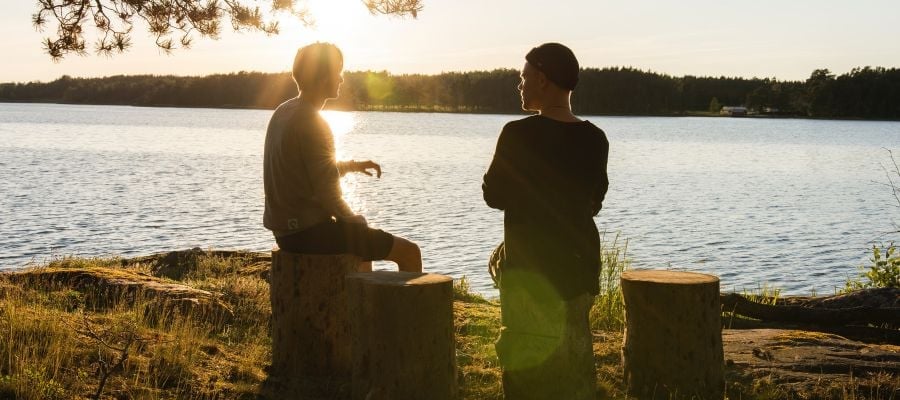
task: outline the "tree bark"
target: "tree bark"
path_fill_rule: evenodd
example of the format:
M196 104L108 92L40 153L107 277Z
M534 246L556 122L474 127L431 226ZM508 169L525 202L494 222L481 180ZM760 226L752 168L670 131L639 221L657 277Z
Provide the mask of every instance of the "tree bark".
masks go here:
M452 278L443 275L401 272L375 271L377 272L351 274L347 279L347 286L352 335L352 398L362 400L411 400L420 399L443 400L455 399L457 395L453 311L453 299Z
M623 355L625 379L630 395L642 399L670 399L677 398L722 399L724 395L724 360L721 329L721 309L719 295L719 279L714 276L694 273L670 271L627 271L622 274L621 284L626 310L626 329Z
M311 376L350 377L350 335L345 286L345 276L358 271L360 258L349 255L303 255L277 250L272 252L272 262L270 278L272 313L272 334L273 374L291 380Z
M754 302L736 293L732 293L720 296L725 311L758 319L783 322L820 324L829 326L857 324L872 324L876 325L887 324L893 326L900 325L900 308L851 307L834 309L830 308L820 308L792 305L770 305Z

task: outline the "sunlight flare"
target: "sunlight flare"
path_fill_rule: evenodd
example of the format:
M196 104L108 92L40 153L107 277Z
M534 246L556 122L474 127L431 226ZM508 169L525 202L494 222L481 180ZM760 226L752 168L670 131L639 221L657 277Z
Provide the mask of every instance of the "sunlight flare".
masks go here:
M319 113L326 121L332 130L335 143L335 154L337 160L347 160L352 158L352 155L347 152L344 146L344 137L354 129L357 124L355 113L349 112L325 110ZM355 210L360 213L364 213L367 209L364 199L360 198L357 188L358 184L356 174L347 174L340 182L341 187L345 201Z
M353 130L357 122L354 113L350 112L326 110L320 113L321 115L329 125L334 135L337 147L339 147L337 142L341 140L342 137Z

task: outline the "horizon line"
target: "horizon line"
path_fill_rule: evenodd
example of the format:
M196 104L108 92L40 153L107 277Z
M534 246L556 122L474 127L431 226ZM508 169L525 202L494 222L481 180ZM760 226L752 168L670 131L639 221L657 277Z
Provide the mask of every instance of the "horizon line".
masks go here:
M214 72L202 75L156 74L152 73L120 74L97 76L73 76L65 74L51 80L10 81L0 82L0 84L37 84L54 82L67 77L71 79L102 79L116 77L138 77L142 76L161 77L194 78L201 78L220 75L257 74L291 74L290 70L280 71L254 71L241 70L229 72ZM752 76L754 77L717 75L694 75L690 74L680 75L675 75L650 69L643 69L631 66L588 66L582 66L579 70L599 70L624 69L676 78L693 77L697 78L763 80L769 79L782 82L802 82L805 80L781 80L774 76L770 77ZM386 69L380 70L345 70L344 73L385 73L391 76L438 76L448 74L460 74L501 71L502 70L519 71L519 68L503 67L499 67L491 69L482 69L451 71L443 71L436 73L395 73ZM869 65L855 67L846 72L838 73L828 68L815 68L811 73L817 70L826 70L835 75L849 74L855 70L869 68L890 70L900 68L896 67L874 66Z

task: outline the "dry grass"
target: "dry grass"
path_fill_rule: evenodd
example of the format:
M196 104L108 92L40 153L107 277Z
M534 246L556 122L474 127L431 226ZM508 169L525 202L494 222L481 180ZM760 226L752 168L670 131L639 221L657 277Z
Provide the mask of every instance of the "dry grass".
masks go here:
M0 398L29 399L68 399L93 398L100 392L100 398L156 399L169 398L202 399L239 399L256 397L257 389L266 377L264 370L269 358L268 315L268 285L259 278L247 278L231 270L227 273L209 273L203 280L190 283L199 288L215 288L236 312L234 322L223 324L196 318L175 311L163 316L147 311L158 307L154 300L131 296L106 300L102 308L85 299L98 297L98 293L72 290L62 282L37 283L27 288L18 288L9 283L9 276L0 278ZM82 268L105 270L119 264L119 260L63 259L43 268L51 269ZM130 267L143 272L150 271L146 264ZM240 262L209 259L210 264Z
M35 283L28 287L12 284L8 276L0 275L0 399L91 399L99 392L102 399L264 399L266 372L270 357L269 319L271 313L264 267L253 257L222 257L209 253L185 260L174 272L171 267L164 272L145 262L122 267L122 259L63 259L43 268L90 268L117 273L115 269L168 276L169 281L216 293L235 315L226 322L212 321L173 310L162 316L148 311L158 307L157 300L131 296L96 302L98 295L82 288L77 292L63 282ZM502 399L501 374L493 344L499 333L499 304L470 292L465 279L456 282L454 309L457 345L458 379L462 399L483 400ZM624 398L620 352L625 311L617 278L628 266L625 244L613 240L604 244L601 292L591 311L595 357L598 367L598 398ZM898 399L892 377L861 377L858 385L832 386L828 381L799 395L776 382L769 382L763 376L750 379L734 376L729 382L729 396L734 399Z

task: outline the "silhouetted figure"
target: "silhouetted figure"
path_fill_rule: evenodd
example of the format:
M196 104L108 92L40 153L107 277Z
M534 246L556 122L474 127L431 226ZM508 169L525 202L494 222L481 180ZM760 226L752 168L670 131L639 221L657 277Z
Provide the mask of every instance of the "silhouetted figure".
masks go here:
M607 165L609 146L604 132L591 123L577 118L572 113L569 98L578 81L579 64L571 50L561 44L547 43L531 50L527 55L519 86L523 109L539 114L506 124L500 134L495 154L482 185L485 202L491 207L504 211L504 231L505 257L500 282L502 329L496 347L503 371L503 385L506 399L593 399L595 395L595 370L588 316L594 297L599 291L600 251L599 234L592 217L598 214L608 188Z
M381 166L371 161L336 161L333 135L329 126L319 113L326 101L337 97L342 78L343 59L340 50L331 43L314 43L298 50L293 65L293 77L299 91L299 96L282 103L275 111L268 125L264 153L264 177L265 199L264 226L272 231L280 248L289 252L305 254L356 254L365 262L360 267L361 271L371 270L371 260L388 260L396 262L402 271L421 272L422 266L420 251L417 245L407 240L368 226L365 218L354 213L343 199L339 179L349 171L381 176Z

